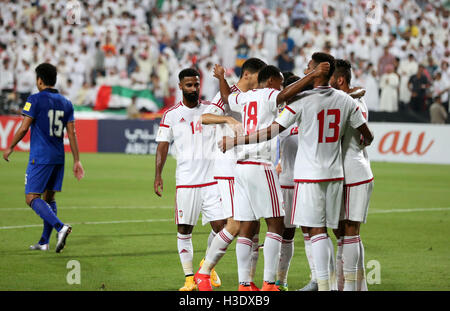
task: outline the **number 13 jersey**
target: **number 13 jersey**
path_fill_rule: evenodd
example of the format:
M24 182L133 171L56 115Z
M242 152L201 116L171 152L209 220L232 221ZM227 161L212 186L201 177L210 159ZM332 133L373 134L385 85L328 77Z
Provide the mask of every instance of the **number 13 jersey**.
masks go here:
M301 93L298 100L285 107L275 121L285 128L295 123L298 125L298 149L296 157L294 172L294 181L299 182L321 182L339 180L344 180L344 175L342 157L341 139L347 127L357 128L366 122L354 100L344 92L325 86Z

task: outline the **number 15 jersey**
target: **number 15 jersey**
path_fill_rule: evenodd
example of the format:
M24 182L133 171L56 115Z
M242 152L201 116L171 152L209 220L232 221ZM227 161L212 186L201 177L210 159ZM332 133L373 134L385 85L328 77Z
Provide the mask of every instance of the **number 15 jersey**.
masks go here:
M294 170L294 181L299 182L324 182L344 179L341 144L341 139L347 127L357 128L366 122L354 100L344 92L328 87L319 87L312 90L303 92L298 100L285 107L275 121L282 126L286 128L297 122L298 127L298 137L299 141Z
M41 91L28 97L21 114L34 118L31 125L30 148L30 153L29 162L35 164L63 164L65 159L64 146L64 130L68 122L74 122L74 111L72 103L62 95L55 89L48 88Z

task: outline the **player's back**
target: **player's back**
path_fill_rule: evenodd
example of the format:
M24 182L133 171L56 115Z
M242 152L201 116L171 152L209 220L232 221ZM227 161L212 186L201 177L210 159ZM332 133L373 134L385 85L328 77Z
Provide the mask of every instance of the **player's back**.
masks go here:
M358 108L352 98L344 92L333 89L330 87L319 87L312 90L302 93L300 99L288 106L296 113L299 135L299 145L296 159L294 180L303 182L314 181L339 180L344 178L342 163L341 139L350 120L353 126L360 126L363 122L352 115L355 114Z
M365 146L361 142L362 137L359 131L351 127L347 127L342 142L343 161L345 180L345 184L351 184L369 180L373 178L373 175L370 166L370 161ZM368 120L368 110L363 98L354 99L354 100L358 106L361 113L366 120Z
M296 124L294 124L279 134L280 142L280 150L281 166L282 170L279 176L280 184L283 186L290 186L294 184L294 177L293 179L295 161L298 147L298 128Z
M23 114L33 118L33 122L31 126L30 149L30 162L38 164L60 164L64 163L65 154L64 153L64 130L69 122L74 121L74 112L72 103L55 89L48 88L38 93L31 95L27 100L22 112Z
M263 129L271 125L277 116L278 110L276 99L280 91L275 89L266 88L262 89L256 89L241 93L229 95L229 103L231 110L241 112L243 127L246 134L250 134L258 130ZM245 145L239 153L238 160L249 160L261 162L271 162L275 151L271 141L268 141L249 145Z

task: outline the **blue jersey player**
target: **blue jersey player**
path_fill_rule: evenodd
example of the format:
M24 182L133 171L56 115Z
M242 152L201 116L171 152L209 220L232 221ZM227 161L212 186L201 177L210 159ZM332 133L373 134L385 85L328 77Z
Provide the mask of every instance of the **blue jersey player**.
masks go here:
M55 192L61 191L64 173L64 162L65 158L64 147L64 131L66 127L74 161L73 171L76 178L80 180L84 175L84 170L79 158L78 144L75 133L74 112L71 102L53 88L56 83L57 73L56 67L46 62L36 67L36 82L39 92L28 97L22 112L24 116L21 126L14 136L11 145L3 152L3 157L7 162L15 146L26 134L31 127L30 148L30 155L25 177L25 190L26 202L44 221L44 227L41 239L36 244L29 247L33 250L49 250L49 241L52 229L55 228L58 233L56 250L57 254L65 247L66 239L72 229L70 225L62 223L57 216L57 207L55 199Z

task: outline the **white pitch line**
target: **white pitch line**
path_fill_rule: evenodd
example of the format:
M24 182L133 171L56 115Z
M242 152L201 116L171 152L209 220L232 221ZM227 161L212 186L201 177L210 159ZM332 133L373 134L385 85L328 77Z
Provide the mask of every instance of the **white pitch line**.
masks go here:
M428 208L406 209L401 209L379 210L374 210L368 212L371 214L399 213L424 212L449 211L450 207L445 207L441 208ZM69 223L75 225L81 225L85 224L89 225L106 224L134 223L157 222L164 222L173 221L173 217L169 219L158 219L136 220L129 220L107 221L101 221L93 222L91 221L75 223ZM18 229L36 227L41 227L43 224L33 224L31 225L9 226L0 227L0 230L14 229ZM120 207L97 207L100 208L154 208L152 207ZM70 207L73 208L98 208L96 207ZM1 208L0 210L6 210L6 208ZM163 208L169 208L168 206ZM18 210L19 208L13 209Z

